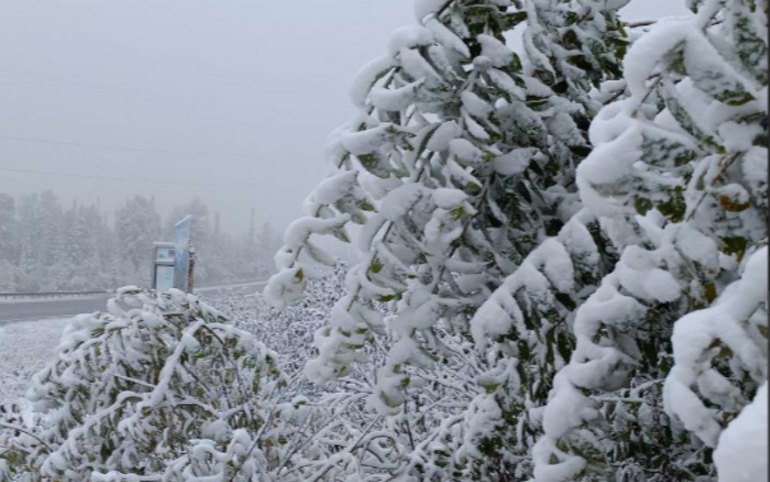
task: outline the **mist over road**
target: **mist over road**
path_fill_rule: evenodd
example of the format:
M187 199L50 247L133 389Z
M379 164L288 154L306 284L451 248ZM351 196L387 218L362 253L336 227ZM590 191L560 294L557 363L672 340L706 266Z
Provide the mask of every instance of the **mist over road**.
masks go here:
M69 298L47 298L0 302L0 326L23 321L34 321L55 318L68 318L79 314L106 310L106 303L113 294L106 293L102 295L92 295ZM202 287L195 289L195 294L203 296L217 294L224 291L240 291L246 294L253 293L263 288L266 281L261 280L249 282Z
M65 318L83 313L105 310L107 301L111 295L105 294L85 297L62 299L54 299L26 300L15 302L6 302L0 303L0 326L15 322L47 319L52 318Z

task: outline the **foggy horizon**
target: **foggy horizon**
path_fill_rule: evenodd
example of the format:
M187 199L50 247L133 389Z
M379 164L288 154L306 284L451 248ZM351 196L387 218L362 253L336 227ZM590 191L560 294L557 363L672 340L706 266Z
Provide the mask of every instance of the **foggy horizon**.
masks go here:
M363 64L383 54L392 31L414 22L412 0L370 2L328 1L321 4L295 1L261 3L238 0L215 4L199 1L168 0L148 8L140 2L82 0L59 3L49 0L35 5L15 0L0 5L0 84L6 93L0 104L0 191L16 197L29 192L52 190L65 206L73 200L86 204L99 203L109 213L135 194L154 198L158 210L165 218L173 207L200 198L213 211L221 212L223 230L237 236L246 231L252 207L258 224L267 221L280 231L302 213L302 201L328 170L323 151L329 133L347 121L355 112L347 94L354 75ZM680 2L636 0L623 11L630 20L685 12Z

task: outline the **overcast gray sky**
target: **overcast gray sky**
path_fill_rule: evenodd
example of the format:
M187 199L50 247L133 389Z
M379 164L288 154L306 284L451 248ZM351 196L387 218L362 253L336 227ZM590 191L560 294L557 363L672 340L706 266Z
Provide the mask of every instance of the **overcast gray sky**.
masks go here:
M222 214L224 227L239 233L247 225L250 207L256 207L258 219L283 227L301 212L301 201L327 170L322 151L328 133L354 113L346 93L354 74L364 62L382 54L393 29L413 21L412 0L1 0L0 5L0 191L16 195L50 188L66 202L74 198L90 203L98 198L107 210L134 193L153 196L162 212L197 195ZM633 0L625 12L630 19L649 18L685 12L683 0Z

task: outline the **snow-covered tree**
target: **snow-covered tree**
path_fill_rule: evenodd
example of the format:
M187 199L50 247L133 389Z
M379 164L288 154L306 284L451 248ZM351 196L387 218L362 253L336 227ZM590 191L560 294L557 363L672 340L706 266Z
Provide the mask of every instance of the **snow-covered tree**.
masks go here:
M147 276L149 276L149 260L151 256L153 242L159 241L160 229L160 217L152 201L142 196L135 196L129 200L115 213L115 230L120 249L121 256L129 261L137 274L141 268L147 267Z
M62 270L61 257L64 245L65 222L62 208L55 194L49 190L39 194L33 193L22 197L18 206L15 228L15 238L17 258L15 263L22 273L17 279L18 289L28 291L60 289L62 283L65 278L60 272Z
M16 248L17 244L16 223L16 206L14 198L9 195L4 193L0 193L0 260L5 260L9 262L15 262L17 257Z
M4 193L0 193L0 291L14 291L16 287L16 266L18 249L16 216L15 201L13 197Z
M330 145L330 156L337 171L307 199L312 217L299 220L287 232L287 245L277 259L282 272L275 276L265 292L282 303L298 297L314 263L327 261L313 241L314 235L333 234L345 240L343 227L350 219L363 224L359 244L366 259L350 271L346 295L336 306L332 325L318 333L319 358L307 366L311 379L326 380L348 373L373 333L388 331L389 337L381 338L390 352L374 387L381 412L399 413L411 392L417 398L435 361L458 368L458 358L478 369L488 361L468 361L460 349L471 337L470 318L497 286L547 237L555 235L578 208L574 169L589 150L585 129L603 101L591 95L602 81L615 78L627 42L615 11L626 2L527 2L523 9L502 1L416 3L419 26L400 29L391 40L388 54L365 67L354 84L353 97L362 114L351 129L340 131ZM509 469L498 457L503 442L467 436L466 458L487 459L488 468L464 467L465 476L485 478L489 472ZM506 46L505 34L525 20L525 53L522 58ZM480 389L472 383L451 396L468 402ZM421 455L412 465L416 477L435 461ZM384 325L376 304L385 302L391 311ZM454 446L476 426L454 431ZM561 335L562 357L567 356L572 345ZM500 425L504 418L498 412L493 425ZM547 387L542 385L539 396L544 402ZM453 410L464 410L462 401Z
M694 354L698 347L683 346L682 335L694 316L687 313L716 304L703 314L719 311L738 290L727 287L739 278L741 264L767 241L767 151L767 2L713 0L693 3L693 17L662 20L632 46L623 65L629 96L604 108L593 121L590 132L594 150L578 169L578 183L585 206L596 213L621 254L617 265L601 282L599 289L577 309L573 326L577 344L568 364L555 376L550 400L543 413L544 434L533 451L536 481L579 480L693 480L715 476L711 454L719 429L750 400L767 373L743 360L762 351L745 345L734 353L730 340L719 338L736 324L761 337L766 303L744 290L745 316L734 314L713 331L704 325L697 330L699 339L713 333L713 346L705 346L700 357ZM709 424L703 414L712 412L719 420Z
M59 262L64 243L63 236L63 224L64 220L62 208L56 195L51 191L44 191L39 198L36 224L33 228L38 238L32 241L37 248L37 254L39 263L43 266L54 266Z
M603 42L604 38L587 28L595 16L585 8L589 21L571 18L566 29L576 49L559 51L560 70L523 69L520 58L505 45L504 34L529 15L503 2L417 2L419 26L403 28L392 37L388 54L363 69L353 87L353 97L363 112L353 131L341 131L329 151L339 171L321 184L308 200L314 217L300 220L287 233L287 245L278 261L283 269L265 291L286 302L298 295L305 276L301 262L325 260L311 239L314 234L332 233L342 237L341 228L350 218L364 223L360 243L368 257L351 271L347 297L339 305L340 313L324 340L316 374L327 379L348 370L356 347L382 326L371 303L392 301L398 314L390 324L399 339L391 361L380 376L383 404L398 407L405 386L396 366L428 360L409 346L440 350L440 345L432 331L437 320L444 319L453 330L468 333L468 315L547 234L554 234L575 207L571 174L588 147L573 115L585 121L591 111L554 91L541 77L563 93L582 88L581 101L590 87L574 82L576 65L588 65L588 56L600 54L605 63L617 57ZM614 28L620 43L619 25L610 12L598 10L595 26L603 26L602 36ZM544 39L556 27L545 24L531 39L532 50L549 48ZM597 61L597 71L586 77L604 78L602 67ZM551 13L531 5L531 15Z

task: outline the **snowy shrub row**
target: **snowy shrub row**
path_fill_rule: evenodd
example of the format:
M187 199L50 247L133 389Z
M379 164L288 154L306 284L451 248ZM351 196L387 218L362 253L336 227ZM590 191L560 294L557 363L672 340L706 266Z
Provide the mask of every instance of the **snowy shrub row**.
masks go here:
M420 423L430 422L409 441L410 450L391 472L397 480L489 480L582 481L760 480L768 468L760 460L753 473L737 458L740 428L752 425L740 417L767 379L767 280L763 270L767 247L767 1L758 0L689 0L690 16L661 19L645 30L630 31L617 16L627 0L422 0L415 2L418 25L396 31L385 55L363 68L351 91L360 116L334 134L327 153L335 171L307 199L308 216L292 224L276 261L280 270L264 292L279 307L299 299L308 279L329 260L316 238L330 235L348 242L348 224L360 224L356 241L364 260L350 269L345 289L328 325L317 332L318 355L306 364L306 376L319 382L344 378L373 363L372 346L385 354L376 371L370 401L382 417L413 422L410 402L421 399ZM421 379L436 379L451 366L448 383L456 392L432 391ZM507 36L521 23L522 49L512 51ZM457 404L450 409L441 403L450 392Z
M261 298L227 295L216 300L228 316L192 296L173 290L167 293L146 292L132 287L124 288L108 303L107 312L78 316L66 327L56 359L34 377L26 398L34 404L33 422L26 421L15 404L0 409L0 480L19 481L187 481L368 480L374 466L383 475L404 453L396 431L390 430L381 418L371 418L365 401L372 392L362 373L323 389L307 382L299 371L312 349L313 330L328 322L331 304L340 296L342 266L321 280L311 282L305 302L281 312L270 308ZM280 355L267 349L258 338L280 348Z

